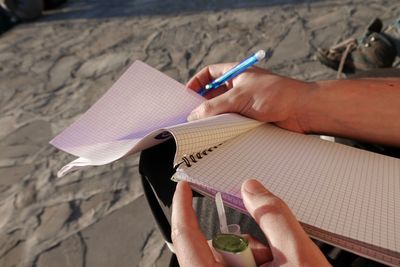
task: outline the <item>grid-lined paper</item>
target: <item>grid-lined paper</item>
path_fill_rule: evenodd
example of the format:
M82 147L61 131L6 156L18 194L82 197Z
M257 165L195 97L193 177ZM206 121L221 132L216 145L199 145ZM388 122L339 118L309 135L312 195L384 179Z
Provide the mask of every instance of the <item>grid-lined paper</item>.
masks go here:
M186 122L186 118L194 108L204 101L204 98L189 90L183 85L162 73L139 61L135 61L128 69L107 92L107 93L73 124L53 139L50 143L60 149L81 158L66 166L61 174L75 167L90 165L99 165L111 162L123 156L129 151L144 137L151 132L161 128ZM159 141L155 140L148 145L154 145Z
M347 249L351 247L357 253L373 257L370 253L377 253L382 256L374 259L393 264L400 264L400 160L393 158L321 140L317 138L289 132L270 125L263 125L227 142L189 168L182 166L175 177L187 180L212 194L214 190L226 193L225 198L232 206L244 210L240 195L240 186L245 179L256 178L286 202L303 224L311 226L308 230L317 233L317 237L329 242L329 238L321 238L323 234L331 238L339 236ZM361 251L354 249L363 244ZM374 249L366 250L371 245ZM385 252L381 255L376 251Z
M73 124L52 140L51 144L67 152L80 157L64 166L57 175L62 176L68 172L85 166L106 164L116 160L128 154L140 151L161 142L167 139L159 138L165 130L172 133L177 143L176 163L180 162L184 155L198 152L220 143L260 125L260 122L234 114L226 114L192 122L186 122L187 115L205 99L174 80L141 62L137 60L107 92L104 96Z
M177 149L174 163L177 164L182 161L182 157L195 154L213 147L254 128L262 124L261 122L235 114L223 114L205 119L175 126L167 128L174 136L177 144Z

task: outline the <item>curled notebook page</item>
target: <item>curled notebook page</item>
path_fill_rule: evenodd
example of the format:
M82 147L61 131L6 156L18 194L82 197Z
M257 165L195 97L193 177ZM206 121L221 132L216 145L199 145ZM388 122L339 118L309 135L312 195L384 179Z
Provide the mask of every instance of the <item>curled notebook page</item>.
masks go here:
M135 61L128 69L104 95L86 112L74 123L49 142L56 147L80 158L65 166L59 174L63 175L69 171L91 165L103 165L119 159L129 152L136 152L134 148L146 135L161 128L186 122L186 118L194 108L204 101L204 98L189 90L182 84L140 61ZM146 147L156 144L164 140L154 138L154 142ZM141 147L137 151L145 148Z

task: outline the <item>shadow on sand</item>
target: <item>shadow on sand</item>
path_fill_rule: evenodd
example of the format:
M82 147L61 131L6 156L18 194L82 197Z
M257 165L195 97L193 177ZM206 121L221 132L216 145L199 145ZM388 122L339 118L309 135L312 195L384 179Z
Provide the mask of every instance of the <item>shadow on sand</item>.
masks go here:
M120 17L145 16L170 15L177 15L187 13L239 9L250 9L257 8L280 5L280 6L318 2L318 1L325 2L320 0L250 0L246 1L240 0L215 0L211 1L203 0L195 0L191 1L183 0L116 0L87 0L77 1L69 0L61 9L52 12L43 17L41 21L67 20L80 19L102 19Z

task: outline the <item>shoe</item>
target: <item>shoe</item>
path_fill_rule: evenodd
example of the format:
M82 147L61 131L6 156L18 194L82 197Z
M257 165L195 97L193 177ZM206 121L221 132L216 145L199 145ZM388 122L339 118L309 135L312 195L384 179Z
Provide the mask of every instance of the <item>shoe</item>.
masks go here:
M390 39L392 43L395 47L396 48L397 56L400 56L400 18L399 18L395 20L395 22L391 25L390 25L385 29L383 31Z
M338 71L337 76L338 80L340 78L342 73L352 73L379 68L391 67L397 54L396 48L391 38L388 34L381 32L382 28L382 21L377 18L372 21L364 35L360 38L351 38L328 49L318 48L316 56L321 63L329 67Z

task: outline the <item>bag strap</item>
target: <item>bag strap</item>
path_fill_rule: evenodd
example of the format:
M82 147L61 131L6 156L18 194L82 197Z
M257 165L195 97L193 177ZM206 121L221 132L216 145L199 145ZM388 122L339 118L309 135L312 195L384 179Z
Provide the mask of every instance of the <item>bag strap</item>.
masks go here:
M171 226L158 201L149 181L145 175L141 174L141 180L144 192L144 194L149 204L151 211L160 231L162 234L164 239L167 243L171 250L169 243L172 245L171 234Z

